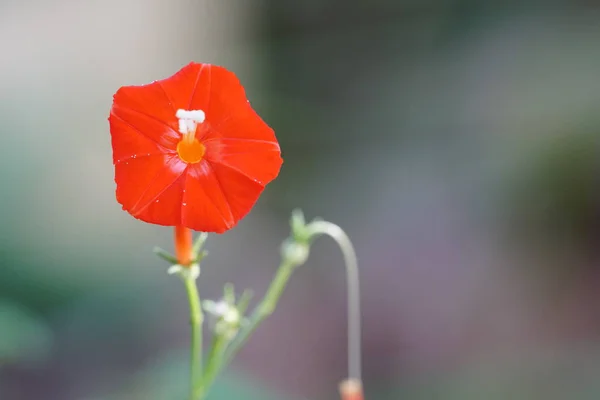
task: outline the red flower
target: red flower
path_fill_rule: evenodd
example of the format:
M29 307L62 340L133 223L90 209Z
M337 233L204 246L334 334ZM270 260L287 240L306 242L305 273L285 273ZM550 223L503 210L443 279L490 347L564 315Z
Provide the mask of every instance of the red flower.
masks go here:
M245 91L234 74L221 67L207 64L191 63L171 77L147 85L122 87L115 93L109 119L115 168L116 198L123 208L136 218L154 224L185 227L200 231L221 233L231 228L250 211L266 185L278 175L282 162L279 145L273 131L252 109L245 95Z

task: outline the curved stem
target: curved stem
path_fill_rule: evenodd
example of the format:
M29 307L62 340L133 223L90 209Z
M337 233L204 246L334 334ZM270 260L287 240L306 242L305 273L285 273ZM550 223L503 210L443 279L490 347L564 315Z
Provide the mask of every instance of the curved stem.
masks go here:
M348 319L348 378L339 389L343 400L362 400L361 367L360 297L359 274L356 254L350 239L340 227L332 223L324 221L314 221L305 226L302 218L300 229L306 229L303 236L307 241L296 241L295 245L306 246L315 238L321 235L327 235L334 239L342 251L345 263L347 276ZM295 268L305 262L308 255L308 247L305 254L299 253L293 251L285 252L277 272L264 297L252 313L248 321L235 338L226 348L220 348L222 356L211 362L210 373L205 374L201 388L204 392L210 387L219 371L227 365L237 353L262 321L272 314Z
M336 241L343 254L346 268L347 280L348 330L348 377L354 380L361 381L361 347L360 298L359 275L358 264L356 254L353 246L349 238L343 230L338 226L332 223L325 221L313 221L307 226L312 235L323 234L327 235Z

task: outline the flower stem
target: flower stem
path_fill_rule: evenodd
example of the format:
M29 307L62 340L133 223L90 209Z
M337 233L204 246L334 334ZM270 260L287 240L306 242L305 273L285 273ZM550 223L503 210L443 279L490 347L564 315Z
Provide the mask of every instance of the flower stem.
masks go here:
M347 281L348 311L348 378L340 386L340 393L342 400L364 400L361 378L360 317L359 276L356 256L352 243L344 231L338 226L329 222L318 220L305 224L303 215L299 211L292 215L292 235L282 244L282 260L277 270L276 274L265 295L232 341L222 336L213 338L208 364L195 393L190 400L201 400L211 386L221 370L228 365L260 324L264 320L273 313L282 294L292 274L296 268L306 262L312 241L322 235L327 235L334 239L342 251L346 267Z
M191 341L190 366L190 395L189 400L195 400L199 399L198 393L201 392L202 358L202 328L203 316L196 282L193 277L185 277L184 282L188 298L190 309Z
M309 224L307 228L310 232L310 236L326 235L332 238L338 245L343 255L346 271L347 280L348 346L348 381L353 382L353 387L359 386L362 393L361 374L361 337L360 288L358 263L355 251L351 241L345 232L338 226L330 222L319 220Z
M279 267L275 276L262 300L252 313L247 324L239 333L227 348L224 353L220 364L216 366L214 371L209 378L208 375L204 383L206 387L210 386L215 377L221 369L228 364L243 346L262 321L272 314L294 270L297 265L289 260L283 259Z
M221 335L214 335L210 351L208 357L207 365L202 378L202 391L207 392L218 375L222 365L224 352L229 342L225 336Z
M190 311L191 341L190 366L190 393L189 400L196 400L200 398L202 390L202 382L201 378L202 374L202 333L203 316L200 299L196 282L199 269L198 265L192 263L194 256L193 236L191 229L181 226L176 226L174 234L175 244L175 253L178 264L183 267L180 274L183 279L187 294Z

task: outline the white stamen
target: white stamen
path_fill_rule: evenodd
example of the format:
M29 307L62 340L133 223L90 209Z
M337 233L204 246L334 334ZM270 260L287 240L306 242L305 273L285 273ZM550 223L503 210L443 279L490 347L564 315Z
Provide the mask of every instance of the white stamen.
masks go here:
M191 120L185 120L185 121L187 125L187 132L194 133L196 129L197 125L197 124L195 121Z
M179 119L179 132L184 135L188 133L187 125L187 121L182 119Z
M180 119L183 119L192 120L198 123L202 123L205 119L205 113L201 110L190 110L178 109L176 113L176 117Z
M205 117L205 113L201 110L191 110L177 109L176 116L179 120L179 132L184 135L191 133L195 133L198 124L204 123Z

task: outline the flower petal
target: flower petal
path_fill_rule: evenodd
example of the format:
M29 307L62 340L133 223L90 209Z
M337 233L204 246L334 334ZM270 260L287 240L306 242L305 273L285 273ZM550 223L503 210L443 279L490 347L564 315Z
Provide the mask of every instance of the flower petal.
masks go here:
M249 178L243 173L225 165L213 164L212 168L221 185L224 195L227 200L230 209L236 221L238 221L248 214L258 199L264 189L264 185L256 181Z
M181 212L184 193L183 190L187 173L184 172L171 184L153 201L152 201L135 217L146 222L168 226L181 225L182 214Z
M211 84L211 65L192 62L184 67L174 75L166 79L156 82L162 89L171 104L171 110L174 114L178 109L193 110L201 110L206 111L206 105L208 101L209 91Z
M197 164L191 165L186 176L185 189L182 206L182 224L195 230L221 233L233 227L237 222L233 215L228 200L225 196L221 183L208 162L204 161Z
M208 64L190 63L172 77L156 82L161 86L170 102L173 110L181 109L192 110L203 110L207 119L213 127L219 125L224 121L238 114L244 115L247 111L251 110L243 87L235 74L222 67Z
M222 164L236 170L250 179L259 183L264 186L271 181L278 175L282 162L280 154L280 148L277 142L254 139L224 138L220 138L206 141L206 157L212 164Z
M120 88L114 96L113 107L112 105L111 114L121 119L139 134L151 140L162 147L169 149L174 150L182 135L178 131L178 122L169 99L168 99L158 83L155 82L151 84L142 86L129 86Z
M126 161L133 158L170 153L174 154L174 152L163 147L156 142L146 136L142 135L133 127L121 118L111 113L109 119L113 152L113 164Z
M203 68L198 77L189 105L190 109L199 109L205 111L206 119L211 126L217 126L227 119L238 114L243 113L250 108L244 89L239 80L234 73L229 71L222 67L218 66L202 64Z
M174 184L187 168L187 164L183 163L177 156L169 155L152 155L122 162L115 165L115 180L117 184L117 199L124 209L137 218L148 220L148 214L144 214L147 207L157 200L162 201L161 197ZM181 200L177 203L173 203L173 195L169 193L168 200L166 197L160 207L165 210L158 220L152 222L157 224L174 225L179 222L177 214Z

